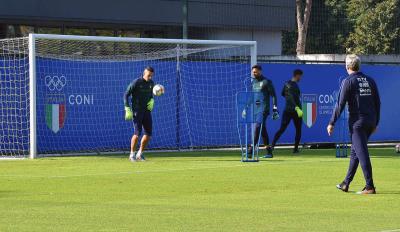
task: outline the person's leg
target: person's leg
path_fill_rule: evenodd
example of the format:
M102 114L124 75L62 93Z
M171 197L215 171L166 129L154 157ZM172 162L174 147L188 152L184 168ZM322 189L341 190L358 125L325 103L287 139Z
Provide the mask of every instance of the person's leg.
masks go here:
M263 119L263 123L264 122L261 129L261 135L263 140L263 144L264 144L267 151L267 154L262 157L267 158L273 158L272 149L270 145L269 144L269 136L267 130L267 115L265 115Z
M262 134L263 142L267 151L267 154L263 157L266 158L272 158L273 156L272 152L273 150L269 143L269 137L266 126L265 124L263 131L262 129Z
M132 136L131 141L131 146L130 153L132 154L136 152L137 142L138 144L139 135L136 135L136 133Z
M263 125L262 126L261 130L261 134L263 141L264 144L267 148L269 145L269 137L266 126L266 120L265 120Z
M260 137L260 130L261 132L261 136L265 144L265 139L264 137L266 133L266 130L265 125L267 117L265 116L263 116L262 121L262 123L255 123L254 128L254 142L253 140L251 146L247 152L247 156L250 157L252 156L253 152L253 148L255 148L258 144Z
M141 142L139 152L142 153L145 149L151 138L151 136L144 134L141 140Z
M134 129L134 133L131 139L130 155L129 158L132 161L134 161L137 144L142 130L142 126L143 114L139 113L136 113L134 119L133 118Z
M355 152L359 160L360 165L362 169L366 183L366 188L369 189L374 189L374 186L372 174L372 167L369 154L367 145L368 139L371 133L371 128L366 127L362 125L356 124L354 126L353 124L352 143L352 147L354 147Z
M260 123L255 123L254 128L254 140L252 145L253 145L254 148L255 146L259 141L260 129L262 132L262 128L263 129L265 125L263 123L263 125Z
M286 129L290 122L290 113L285 111L283 114L282 118L281 123L280 129L276 132L272 143L272 147L275 147L276 143L279 139Z
M355 175L359 164L359 160L356 154L356 152L354 148L354 146L351 147L351 152L349 165L348 170L346 176L344 180L344 183L348 186L349 186L353 179Z
M297 114L295 112L292 116L295 127L296 132L295 133L295 145L294 150L295 152L298 151L298 147L301 139L302 127L302 118L299 118Z
M151 138L152 134L152 117L151 112L146 112L144 113L143 122L144 136L143 136L141 141L140 148L136 156L136 158L140 160L144 160L144 158L143 153L149 142Z
M248 157L251 157L253 152L253 148L255 148L258 144L259 142L260 132L265 146L268 146L269 142L268 134L266 128L266 120L268 115L264 114L262 119L262 123L255 123L254 128L254 140L252 145L249 149L247 153Z

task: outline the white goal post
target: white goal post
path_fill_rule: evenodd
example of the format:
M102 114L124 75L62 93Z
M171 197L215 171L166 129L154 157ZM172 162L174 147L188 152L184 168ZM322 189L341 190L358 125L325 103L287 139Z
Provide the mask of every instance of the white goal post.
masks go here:
M120 115L123 108L122 95L129 82L140 75L145 65L156 66L155 81L165 85L168 94L156 99L156 108L154 114L155 123L159 129L157 133L166 135L154 138L153 149L174 149L200 147L220 147L238 145L231 135L237 137L235 124L231 129L232 120L235 116L228 116L228 112L233 112L234 94L245 89L244 81L251 76L250 67L257 63L257 43L253 41L169 39L61 35L39 34L31 34L26 38L0 40L0 64L4 69L3 75L8 75L6 88L0 88L4 93L19 94L26 94L27 118L10 117L9 110L3 110L0 116L15 121L28 119L30 123L15 122L19 125L27 125L24 136L24 141L10 137L15 136L9 127L0 129L0 139L7 142L0 149L0 156L10 157L28 156L35 159L40 153L51 154L126 150L129 146L129 137L120 142L122 134L131 133L132 127L128 122L120 122L113 126L113 120ZM23 80L29 86L20 86L18 91L8 90L14 86L11 82ZM15 73L10 70L15 68L7 66L21 65L18 77L22 80L13 80ZM2 103L0 98L0 106L18 108L18 101L11 101L16 105L9 106L7 100ZM215 137L216 141L199 139L210 136ZM124 125L121 133L117 129L121 123ZM56 147L61 143L65 143L61 150ZM101 127L108 128L107 130L95 130ZM69 128L64 130L64 121ZM92 149L98 143L104 143ZM213 117L216 122L210 122ZM80 151L74 151L78 146Z

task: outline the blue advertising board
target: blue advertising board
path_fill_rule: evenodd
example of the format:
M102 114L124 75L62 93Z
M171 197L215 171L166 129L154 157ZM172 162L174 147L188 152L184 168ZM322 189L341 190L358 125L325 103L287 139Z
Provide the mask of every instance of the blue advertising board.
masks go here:
M40 153L53 152L84 151L127 150L133 130L132 123L124 121L123 95L126 88L133 79L141 75L143 68L149 64L155 67L155 82L165 85L166 95L156 98L156 105L153 113L154 131L150 148L175 148L225 146L239 146L239 141L236 124L236 105L235 98L237 93L244 90L244 81L251 76L248 64L225 62L181 62L181 70L177 71L176 61L120 61L86 61L37 58L37 119L38 149ZM327 136L326 127L333 110L337 98L340 81L347 76L343 64L288 64L262 63L263 74L273 81L278 97L278 109L282 112L285 103L281 93L284 82L290 79L294 69L299 68L305 72L299 85L302 93L303 112L304 110L302 142L307 143L334 142L336 138ZM400 106L398 92L400 88L400 67L395 65L363 65L362 70L375 79L380 90L382 105L381 122L377 133L372 136L371 141L385 141L400 140L400 125L397 121L400 117ZM28 128L27 121L27 81L18 83L26 86L18 86L21 97L15 99L16 103L10 103L10 91L5 84L11 82L14 74L5 66L13 64L0 60L2 84L0 98L3 107L0 114L2 139L6 141L18 129L22 141L2 143L1 150L10 150L22 145L27 149ZM13 124L4 124L19 106L22 121L14 125L25 127L9 129ZM278 143L294 143L294 126L290 125ZM270 137L278 130L280 123L269 118L266 123ZM218 72L226 77L217 80L214 74Z
M278 95L283 87L283 83L291 78L293 70L298 68L303 70L304 74L303 78L299 84L302 94L303 109L306 102L315 104L315 119L306 121L307 117L302 120L306 122L303 125L302 142L310 143L319 142L334 142L337 136L327 137L326 128L332 113L338 93L340 83L347 75L344 64L263 64L263 70L265 75L273 80ZM391 141L400 140L400 124L398 120L400 117L400 106L398 92L400 88L400 66L392 65L362 65L362 71L376 80L379 89L382 104L381 109L381 121L377 133L371 137L371 141ZM293 143L294 135L294 126L290 126L287 131L282 137L280 142L285 143ZM279 127L278 123L271 120L269 132L274 133ZM282 109L284 102L284 98L279 95L278 100L279 108Z

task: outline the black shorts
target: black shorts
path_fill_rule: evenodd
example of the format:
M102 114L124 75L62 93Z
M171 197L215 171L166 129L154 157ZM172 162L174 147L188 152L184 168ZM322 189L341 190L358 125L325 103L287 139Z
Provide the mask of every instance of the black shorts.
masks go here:
M139 136L141 133L143 128L144 130L144 134L150 136L152 135L152 116L150 111L144 111L142 112L135 112L134 114L135 116L133 120L134 126L134 134Z

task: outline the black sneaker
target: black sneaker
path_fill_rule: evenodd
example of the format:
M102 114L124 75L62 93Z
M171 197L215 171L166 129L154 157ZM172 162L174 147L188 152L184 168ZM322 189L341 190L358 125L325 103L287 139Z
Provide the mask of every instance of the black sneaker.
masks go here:
M298 148L294 148L293 150L293 154L297 154L301 152L300 151Z
M340 184L336 185L336 188L344 192L348 192L349 187L348 183L347 185L344 181Z
M273 152L274 148L269 146L267 148L267 154L272 156L273 154Z
M265 158L273 158L273 152L272 154L273 148L271 147L267 147L267 154L262 157Z

